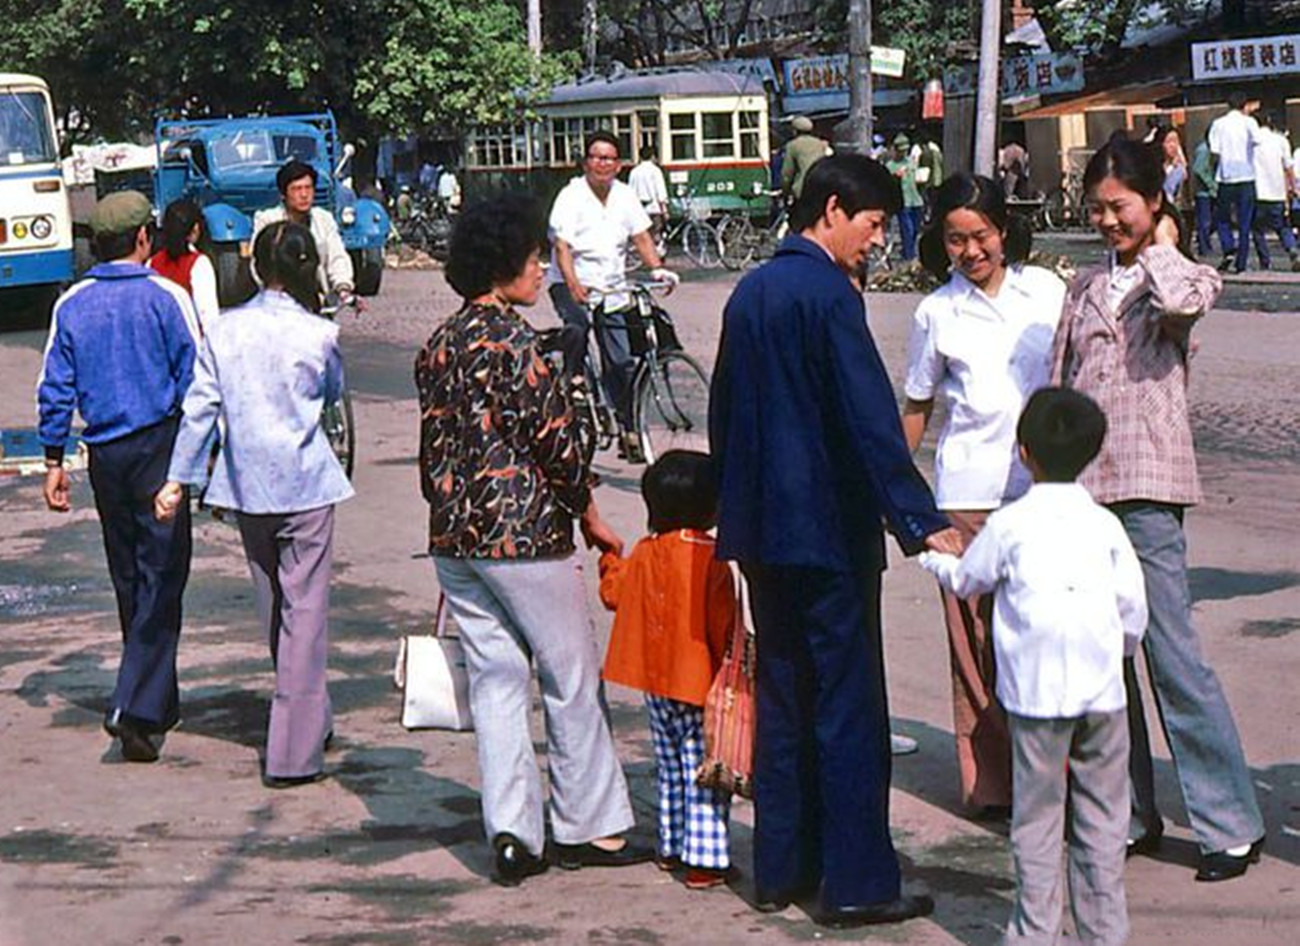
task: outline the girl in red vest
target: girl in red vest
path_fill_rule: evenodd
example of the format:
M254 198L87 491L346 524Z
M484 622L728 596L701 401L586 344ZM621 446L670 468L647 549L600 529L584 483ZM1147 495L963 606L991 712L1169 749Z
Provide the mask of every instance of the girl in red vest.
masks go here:
M164 213L160 238L162 249L149 259L148 265L161 275L184 288L194 302L201 330L205 330L209 320L216 317L219 310L215 271L210 260L195 247L202 235L203 223L201 210L193 200L181 199L169 204Z

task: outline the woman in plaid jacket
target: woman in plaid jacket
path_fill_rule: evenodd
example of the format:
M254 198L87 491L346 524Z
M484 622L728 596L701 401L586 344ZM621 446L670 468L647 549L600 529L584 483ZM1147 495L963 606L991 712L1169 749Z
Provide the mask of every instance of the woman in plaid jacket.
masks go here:
M1112 250L1108 264L1080 273L1068 292L1054 344L1053 380L1091 395L1106 412L1110 429L1099 456L1080 478L1097 502L1107 505L1121 520L1142 563L1149 605L1149 623L1143 646L1154 694L1174 760L1187 812L1202 853L1196 879L1213 882L1239 876L1259 857L1265 831L1238 733L1218 678L1206 662L1190 616L1183 511L1201 499L1188 410L1187 391L1191 328L1210 310L1222 286L1217 271L1189 259L1184 228L1162 193L1163 171L1157 149L1117 136L1093 156L1083 178L1093 222ZM1134 660L1125 664L1132 749L1130 763L1134 802L1128 853L1152 853L1160 843L1164 825L1156 808L1150 748Z

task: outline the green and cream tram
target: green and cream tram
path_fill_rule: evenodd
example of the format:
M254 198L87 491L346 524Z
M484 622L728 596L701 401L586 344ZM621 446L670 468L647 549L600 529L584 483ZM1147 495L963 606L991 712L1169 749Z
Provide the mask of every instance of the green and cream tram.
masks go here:
M729 211L754 209L769 188L769 136L767 99L761 81L753 76L727 72L691 71L659 71L589 79L556 87L549 98L537 107L538 121L477 129L465 139L464 185L469 196L507 189L527 189L547 201L580 169L584 137L601 128L617 136L626 167L632 167L642 146L654 146L666 177L675 214L703 218Z

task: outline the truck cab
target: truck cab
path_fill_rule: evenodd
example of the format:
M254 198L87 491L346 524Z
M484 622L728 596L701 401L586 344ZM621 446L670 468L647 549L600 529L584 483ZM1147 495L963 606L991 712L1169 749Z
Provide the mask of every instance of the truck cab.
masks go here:
M332 213L354 264L357 291L364 296L377 294L382 279L383 249L391 224L381 202L357 195L345 182L346 167L353 153L351 146L341 147L332 113L304 115L159 122L154 133L158 159L155 175L155 202L159 215L172 200L193 198L203 210L207 239L217 273L219 298L223 307L247 300L255 288L249 272L254 213L281 203L275 180L279 168L294 157L317 170L316 204Z

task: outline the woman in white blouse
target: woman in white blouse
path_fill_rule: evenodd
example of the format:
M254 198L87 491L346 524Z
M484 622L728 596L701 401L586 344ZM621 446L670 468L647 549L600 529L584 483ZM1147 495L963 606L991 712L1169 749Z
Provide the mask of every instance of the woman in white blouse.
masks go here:
M989 513L1026 492L1031 478L1019 460L1015 436L1017 420L1029 395L1048 383L1052 340L1065 294L1065 284L1047 269L1024 265L1032 242L1027 221L1009 216L1001 187L987 177L961 173L947 178L936 192L933 221L921 240L921 263L948 282L925 298L916 311L909 347L902 423L910 448L918 449L939 397L946 403L946 417L935 452L936 502L969 541L980 530ZM1003 815L1011 803L1010 752L1005 716L996 699L989 596L962 599L941 589L949 638L954 700L954 723L963 803L977 816Z

